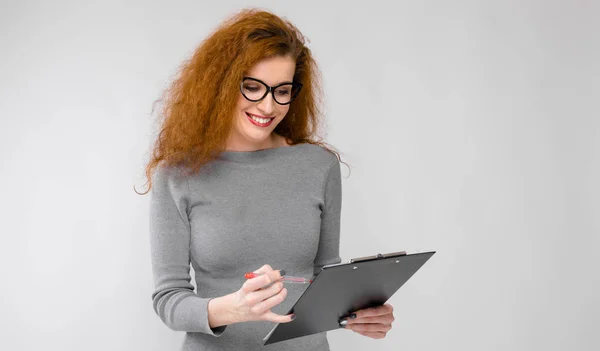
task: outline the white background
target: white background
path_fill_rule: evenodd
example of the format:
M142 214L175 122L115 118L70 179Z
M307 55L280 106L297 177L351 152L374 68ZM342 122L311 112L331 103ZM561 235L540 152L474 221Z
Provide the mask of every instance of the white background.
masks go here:
M3 1L0 12L0 140L1 232L0 350L177 350L184 334L169 330L153 312L151 302L152 282L148 237L148 196L135 195L132 186L143 189L145 166L156 126L150 110L183 61L218 23L244 6L262 6L293 21L305 34L322 70L325 89L327 139L352 166L352 174L343 166L342 259L382 252L438 250L436 254L391 300L396 312L394 327L385 340L372 340L342 329L328 333L332 350L599 350L600 300L600 239L600 107L600 7L597 1L322 1Z

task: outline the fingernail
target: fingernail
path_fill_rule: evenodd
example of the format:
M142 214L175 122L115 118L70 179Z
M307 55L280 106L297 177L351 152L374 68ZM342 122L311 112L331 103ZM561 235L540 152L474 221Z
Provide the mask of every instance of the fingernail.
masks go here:
M339 322L340 326L344 327L347 325L348 321L345 319L344 319Z
M349 316L350 319L354 319L358 316L354 313L353 313Z
M291 320L293 320L297 317L296 316L294 313L291 317Z
M281 276L285 276L286 273L285 270L280 270L280 274Z

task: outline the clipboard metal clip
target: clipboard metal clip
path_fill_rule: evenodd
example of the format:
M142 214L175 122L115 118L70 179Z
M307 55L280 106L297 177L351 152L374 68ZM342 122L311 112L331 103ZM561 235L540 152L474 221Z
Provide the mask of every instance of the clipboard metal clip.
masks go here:
M397 257L406 255L406 251L400 251L402 252L398 252L383 254L379 253L376 255L363 257L355 258L351 259L350 262L351 263L363 262L376 260L394 257Z

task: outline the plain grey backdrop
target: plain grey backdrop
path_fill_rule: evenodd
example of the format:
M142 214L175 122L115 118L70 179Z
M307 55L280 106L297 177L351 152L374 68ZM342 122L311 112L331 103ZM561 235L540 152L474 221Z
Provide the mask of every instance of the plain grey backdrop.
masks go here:
M391 299L397 319L385 340L373 340L343 329L329 333L332 350L600 350L600 259L598 253L600 230L600 108L600 7L598 1L159 1L3 1L0 16L0 79L1 231L0 350L178 350L183 334L169 330L153 312L151 302L152 283L148 238L148 197L135 194L132 187L144 188L143 170L156 125L150 110L181 64L219 22L243 7L261 6L290 19L307 37L321 69L325 91L326 137L352 166L351 175L343 166L342 259L383 252L438 250L437 254Z

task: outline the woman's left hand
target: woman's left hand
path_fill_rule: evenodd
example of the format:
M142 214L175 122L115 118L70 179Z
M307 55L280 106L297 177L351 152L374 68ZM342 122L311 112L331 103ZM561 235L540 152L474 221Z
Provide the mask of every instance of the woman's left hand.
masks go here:
M359 310L355 312L345 319L347 322L345 328L353 331L362 335L376 339L380 339L385 337L387 333L392 327L392 323L395 319L393 315L393 308L389 303L376 307Z

